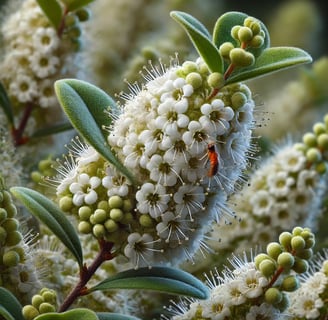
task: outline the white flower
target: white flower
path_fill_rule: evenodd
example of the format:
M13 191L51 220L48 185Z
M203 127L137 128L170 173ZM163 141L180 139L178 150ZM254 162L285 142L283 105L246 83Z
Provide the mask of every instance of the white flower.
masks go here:
M263 303L259 306L255 305L250 307L250 309L246 316L246 320L262 319L269 320L275 320L279 318L279 311L276 309L271 305L267 303Z
M278 154L278 162L283 170L285 170L289 172L298 172L304 168L306 161L306 159L303 153L292 148L289 147L284 150Z
M10 95L15 97L17 98L19 102L25 103L26 102L30 102L36 97L37 93L37 85L35 81L29 76L24 74L18 74L16 79L11 82L9 87L9 91Z
M231 280L225 284L225 292L227 301L230 301L231 305L240 305L246 302L246 296L242 294L239 288L239 284L238 280Z
M324 292L325 288L328 283L328 277L322 272L316 272L310 276L303 285L304 287L305 293L308 289L309 292L314 292L318 295Z
M114 195L118 195L122 197L124 197L128 195L129 189L129 183L126 178L120 174L115 170L111 169L113 168L109 166L106 169L106 175L102 180L102 186L106 188L108 197L110 197Z
M218 295L211 295L210 299L209 299L202 305L203 309L202 313L202 317L208 318L212 320L223 320L230 316L231 314L229 307L229 305L225 299L224 294L223 292L222 294Z
M270 225L274 227L278 227L284 229L288 229L292 227L294 223L295 220L293 208L289 206L288 202L283 201L285 202L275 202L271 208L270 213Z
M254 193L251 197L249 201L250 203L253 207L253 214L259 216L266 216L270 214L271 207L273 206L274 202L274 200L272 196L265 190L258 190L258 191Z
M320 313L318 309L323 307L324 306L324 302L322 300L318 295L311 293L311 291L307 291L306 293L296 295L297 299L293 298L293 303L291 307L291 310L293 314L299 317L304 317L307 319L316 319L319 317Z
M207 147L207 143L206 142L208 138L208 136L201 124L197 121L193 120L189 122L188 127L188 131L185 131L182 136L182 140L184 141L188 148L189 152L193 155L205 154L204 153Z
M155 185L151 183L144 183L136 194L137 206L138 211L143 214L149 213L150 217L157 218L165 212L168 207L168 203L171 197L167 193L165 187L160 185Z
M57 56L46 53L44 53L36 51L30 57L30 67L37 77L41 78L45 78L57 72L60 62L59 58Z
M299 189L301 191L305 191L309 189L313 190L312 189L318 184L319 174L314 170L302 170L299 174L297 180L297 189Z
M267 178L267 183L269 190L270 193L278 197L286 197L288 194L292 185L293 185L295 181L294 178L290 177L288 173L285 171L280 171L278 172L274 172L270 174Z
M35 45L36 51L49 53L50 52L58 48L60 41L60 40L54 28L50 27L46 28L37 28L32 36L34 47Z

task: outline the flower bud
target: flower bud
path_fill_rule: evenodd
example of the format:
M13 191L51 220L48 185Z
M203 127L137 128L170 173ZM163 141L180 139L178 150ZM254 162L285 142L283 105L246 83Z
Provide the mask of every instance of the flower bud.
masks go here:
M246 43L252 40L253 36L253 34L252 30L248 27L243 26L239 28L238 33L238 38L240 42L246 42Z
M239 67L246 67L251 65L254 63L255 59L253 54L244 50L244 49L239 48L235 48L230 51L229 56L231 63Z
M265 300L267 303L274 304L280 303L283 297L283 295L281 291L279 289L275 288L272 287L272 288L267 289L265 293Z
M297 277L293 275L289 275L291 276L286 276L283 280L281 285L281 289L285 291L292 292L298 289L299 287L299 281Z
M256 267L259 271L259 266L262 261L267 260L265 259L271 260L269 256L267 254L261 253L262 254L257 254L259 255L255 256L254 261Z
M87 234L91 233L92 229L92 227L91 223L90 223L86 221L81 221L80 223L79 221L78 227L78 231L83 234Z
M288 252L282 252L277 258L277 262L280 266L284 268L289 269L293 266L295 259L293 255Z
M4 208L0 208L0 223L6 219L7 217L7 212Z
M80 220L84 221L88 221L91 215L92 211L90 207L88 206L83 206L79 208L78 213Z
M153 220L150 216L146 215L141 215L139 219L140 224L144 227L149 227L153 226Z
M310 247L310 249L304 249L297 252L297 257L307 260L311 259L313 255L313 251Z
M297 236L294 236L291 240L291 248L294 250L298 251L304 249L305 245L305 241L301 235Z
M317 138L315 134L310 132L307 133L303 135L303 140L304 144L308 147L315 147L317 143Z
M22 312L23 316L25 319L26 320L32 320L38 316L39 315L39 311L33 306L31 305L27 305L23 307Z
M219 88L223 86L224 84L224 78L222 74L217 72L213 72L215 73L212 73L208 76L207 81L210 87L215 88Z
M44 299L44 301L49 303L54 304L56 303L57 296L55 291L53 290L47 289L49 290L46 290L42 292L42 296Z
M110 206L111 210L113 208L122 208L123 204L123 200L120 196L116 195L112 196L108 199L109 208Z
M290 248L291 244L292 234L289 232L282 232L279 236L279 241L283 247L287 249Z
M259 48L264 45L264 40L262 36L258 35L257 35L255 36L254 36L252 40L249 43L250 46L254 48Z
M107 217L107 212L105 210L101 209L96 209L94 212L94 220L95 224L100 224L106 221Z
M115 209L111 209L109 215L111 219L117 222L121 221L123 219L124 215L123 211L121 209L113 208Z
M42 303L44 302L44 298L39 294L37 294L33 296L31 302L34 307L38 309L41 304Z
M95 224L92 229L92 231L95 237L97 238L101 238L105 236L106 232L105 227L101 224Z
M7 218L14 218L17 214L17 210L16 206L12 203L8 203L5 207L5 208L7 212Z
M18 220L14 218L9 218L5 220L2 224L2 226L8 233L14 231L18 230L19 224Z
M231 50L235 48L235 46L230 42L225 42L221 44L219 48L219 51L221 55L224 59L229 59L229 55Z
M20 242L23 238L22 234L18 231L11 231L11 232L7 234L6 243L7 246L14 246L20 243Z
M11 250L4 253L3 258L3 265L7 267L13 267L17 265L20 261L20 258L18 253L12 250Z
M305 230L301 227L294 227L292 231L292 233L294 236L301 235L301 233Z
M105 223L106 224L104 224L107 231L111 233L115 231L119 228L118 224L112 219L108 219Z
M39 310L40 314L51 313L49 312L54 312L56 311L55 307L51 304L47 302L42 303L39 307Z
M231 35L235 40L239 40L238 36L239 28L240 30L241 26L237 25L235 26L231 29Z
M266 250L268 254L272 259L276 260L280 253L282 253L282 248L280 244L276 242L272 242L267 245L267 249Z
M259 270L264 276L268 278L272 276L275 273L276 269L276 265L272 260L266 259L259 264Z
M59 201L59 206L61 210L65 212L69 212L72 209L73 205L72 198L68 196L66 196L62 197Z
M193 88L195 89L199 88L202 84L202 78L200 74L196 72L192 72L187 75L185 81L186 79L186 83L192 85Z
M314 146L313 148L309 148L306 153L306 157L309 162L314 163L315 163L321 160L322 158L321 152L316 148Z
M302 274L300 273L305 273L308 269L309 268L309 264L308 264L307 260L301 259L299 257L295 257L295 262L292 269L297 273Z
M79 9L75 12L75 13L78 18L80 22L84 22L89 20L91 15L90 10L89 10L86 8L81 8Z
M232 108L234 109L238 109L243 106L247 102L247 98L245 94L241 92L235 92L231 97Z

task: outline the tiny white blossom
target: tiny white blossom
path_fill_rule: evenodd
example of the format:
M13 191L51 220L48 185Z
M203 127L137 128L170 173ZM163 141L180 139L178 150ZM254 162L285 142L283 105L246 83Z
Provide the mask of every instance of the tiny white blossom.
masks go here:
M59 46L60 40L54 28L50 27L46 28L37 28L35 32L32 37L33 41L33 43L37 51L44 52L50 52L58 48Z
M45 53L39 52L36 51L31 57L30 55L30 67L37 77L41 78L45 78L57 72L60 62L59 58L57 56Z

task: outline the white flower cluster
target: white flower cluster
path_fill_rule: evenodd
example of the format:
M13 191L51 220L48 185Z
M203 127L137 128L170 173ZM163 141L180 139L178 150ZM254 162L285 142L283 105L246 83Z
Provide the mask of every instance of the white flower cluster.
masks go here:
M148 82L141 88L136 85L131 85L131 94L122 96L126 101L121 114L116 115L108 137L108 142L124 165L134 176L137 182L134 186L112 166L97 159L87 163L85 153L79 156L76 163L57 188L57 193L63 205L70 198L73 206L84 223L79 225L79 229L87 234L91 230L96 237L105 237L120 246L122 251L135 265L139 265L180 260L183 253L190 255L194 252L213 219L219 217L221 209L224 205L227 194L233 191L235 183L247 163L247 151L250 145L254 103L249 90L244 84L238 84L225 87L213 98L207 99L212 91L207 81L210 71L200 59L195 62L189 61L178 67L175 59L167 70L163 65L158 69L152 65L144 77ZM242 103L235 103L234 94L242 97ZM126 239L122 239L122 230L128 231Z
M239 319L253 320L254 319L278 319L279 311L271 305L263 301L264 288L269 284L267 278L262 275L260 271L256 270L255 266L253 262L247 262L247 258L242 259L235 257L232 263L235 267L234 271L227 269L221 274L216 271L208 280L208 284L210 291L210 296L207 300L201 301L191 301L183 300L175 305L168 307L168 311L174 314L170 319L175 320L206 319L210 320Z
M1 33L3 37L3 58L0 63L0 80L4 83L5 87L8 91L9 96L17 104L33 103L43 108L47 108L58 104L53 87L54 80L58 79L72 69L73 61L67 60L72 58L73 48L68 41L63 41L49 21L35 0L25 0L17 11L4 20L1 27ZM66 69L63 74L63 68L64 64Z
M313 259L312 266L308 272L301 276L301 285L299 289L293 292L289 293L290 305L288 309L288 316L285 318L294 320L305 319L325 319L327 316L327 305L328 283L328 260L327 251L325 251L324 256L318 259Z
M272 156L267 159L256 171L251 177L247 186L245 186L239 194L234 194L231 198L231 203L235 204L234 208L237 215L242 221L232 221L232 226L226 227L223 225L215 225L212 234L214 238L220 237L223 241L220 244L221 249L226 247L231 249L231 245L239 252L245 251L245 246L263 244L273 240L273 236L285 229L292 229L296 224L306 225L312 227L315 220L314 215L320 212L319 208L324 190L320 174L312 168L308 167L306 158L302 152L297 150L291 145L287 145L281 148Z

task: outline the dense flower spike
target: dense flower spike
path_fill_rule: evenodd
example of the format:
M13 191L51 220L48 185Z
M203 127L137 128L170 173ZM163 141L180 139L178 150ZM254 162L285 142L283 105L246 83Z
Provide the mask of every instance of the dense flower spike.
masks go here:
M215 208L223 205L227 194L232 193L236 181L247 164L247 151L250 146L254 104L249 89L243 84L237 84L225 87L215 96L208 99L212 89L207 82L211 74L201 59L194 62L188 61L179 66L175 58L169 67L151 65L145 72L144 77L148 82L141 88L131 85L131 94L122 96L126 101L121 113L113 124L108 137L108 142L126 167L134 174L139 184L135 187L111 165L106 162L90 147L84 147L84 151L76 157L74 166L57 187L57 193L61 207L67 211L77 212L79 222L79 230L83 233L92 233L98 238L104 238L114 242L123 253L137 265L148 264L159 262L178 261L184 253L191 254L197 247L197 243L208 229L208 221L220 215ZM245 99L236 105L234 98L238 94Z

